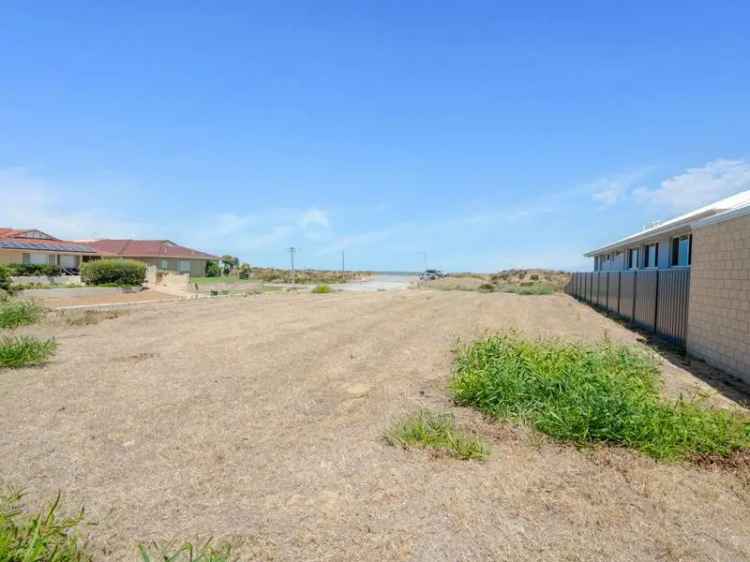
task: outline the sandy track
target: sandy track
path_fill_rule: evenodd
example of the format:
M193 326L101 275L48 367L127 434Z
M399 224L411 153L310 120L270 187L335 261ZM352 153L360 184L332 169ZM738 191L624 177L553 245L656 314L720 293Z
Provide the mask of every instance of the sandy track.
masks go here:
M242 544L239 552L270 560L750 560L750 492L731 475L679 465L663 465L623 451L582 452L548 443L520 430L488 423L471 411L452 407L446 390L455 342L511 327L527 333L589 339L607 337L634 342L635 335L565 296L521 297L515 295L425 291L374 294L275 295L155 305L135 310L120 318L85 327L44 326L31 331L57 335L61 345L58 357L45 368L0 373L0 479L30 489L32 502L64 490L69 506L84 505L93 521L94 545L110 549L101 560L134 560L137 541L229 537ZM464 426L483 434L494 450L488 463L462 462L387 447L380 436L392 419L421 406L453 410ZM683 370L665 365L669 394L707 389Z

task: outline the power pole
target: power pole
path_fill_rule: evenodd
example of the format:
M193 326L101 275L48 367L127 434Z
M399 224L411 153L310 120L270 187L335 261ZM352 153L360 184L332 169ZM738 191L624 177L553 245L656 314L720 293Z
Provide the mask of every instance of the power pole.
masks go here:
M423 256L424 266L424 270L427 270L427 252L423 251L422 252L418 252Z
M290 253L291 268L292 278L292 284L296 283L296 278L295 267L294 258L296 250L296 248L295 247L291 247L287 249Z
M342 274L342 278L344 277L345 271L345 253L342 249L341 258L342 256L342 264L341 268Z

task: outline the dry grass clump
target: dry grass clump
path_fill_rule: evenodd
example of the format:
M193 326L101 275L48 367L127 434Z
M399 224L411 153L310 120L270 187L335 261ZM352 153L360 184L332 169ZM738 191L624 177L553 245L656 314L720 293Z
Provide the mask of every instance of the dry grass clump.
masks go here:
M139 553L141 558L141 562L235 562L235 559L231 558L231 548L229 545L217 546L210 545L210 541L201 546L195 546L190 543L183 544L182 546L176 548L172 546L163 546L155 543L148 545L139 545Z
M512 334L489 337L459 350L452 388L458 403L473 406L486 413L502 419L518 419L557 439L582 445L600 442L633 448L658 459L689 459L707 455L730 456L750 447L750 418L729 411L704 408L695 401L665 401L659 394L658 367L652 357L637 349L613 345L608 342L593 346L549 340L530 341Z
M41 364L54 354L57 348L57 342L53 339L42 340L29 336L4 336L0 338L0 368L19 368Z
M33 324L40 320L44 312L42 307L30 301L18 300L12 300L10 299L4 302L0 302L0 329L14 329L21 326Z
M327 294L332 292L332 288L329 285L325 284L319 284L314 287L311 291L312 293L317 294Z
M105 320L115 319L127 314L127 311L111 309L109 310L83 310L61 311L59 315L60 319L66 324L70 326L81 326L94 325Z
M436 413L422 408L417 413L395 423L386 433L385 438L390 445L406 448L413 447L429 448L434 450L462 460L481 459L486 458L489 452L487 447L481 440L467 436L455 429L455 419L451 413Z
M83 515L82 510L77 517L60 517L57 513L60 502L60 495L44 511L34 514L27 513L21 505L23 494L19 492L11 492L0 497L0 562L92 562L93 558L80 538L77 530Z

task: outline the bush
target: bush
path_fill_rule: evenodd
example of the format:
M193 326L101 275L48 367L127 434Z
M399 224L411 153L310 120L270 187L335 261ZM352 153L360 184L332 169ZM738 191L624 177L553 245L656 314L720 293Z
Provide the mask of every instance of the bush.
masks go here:
M451 386L458 403L475 407L498 418L522 420L556 439L582 444L601 442L635 448L657 459L683 459L708 454L726 456L750 446L750 419L727 411L702 408L695 402L664 400L660 398L657 365L652 357L634 349L605 343L595 346L547 341L529 341L512 334L484 339L461 350L457 358L455 377Z
M94 559L86 550L86 546L80 541L77 531L83 512L76 517L68 518L59 518L56 513L59 506L60 496L43 512L33 515L27 514L20 505L22 493L10 493L0 498L0 562L89 562Z
M0 292L6 292L6 293L11 291L11 272L9 268L3 265L0 265Z
M206 265L206 277L221 277L222 271L217 262L213 261L208 261Z
M250 265L246 263L243 263L239 268L238 273L239 279L241 279L246 280L250 278L250 276L252 269Z
M443 451L452 456L463 460L478 459L484 459L488 454L488 448L478 439L466 437L455 429L455 421L453 415L449 413L435 413L425 409L419 410L416 414L396 423L385 435L386 441L393 446L400 446L406 448L413 446L430 448Z
M483 283L478 287L478 291L481 292L486 293L490 293L495 291L495 285L491 283Z
M19 336L15 337L5 336L0 339L0 368L19 368L41 364L54 354L57 348L57 344L54 339L42 340L29 336Z
M331 293L332 289L329 285L325 284L319 284L312 289L311 292L317 294L324 294Z
M13 329L20 326L32 324L38 321L42 317L43 310L40 306L28 301L9 301L7 302L0 302L0 329Z
M103 259L88 262L83 264L81 268L81 279L87 284L96 286L107 285L113 285L125 287L130 286L140 286L145 282L146 264L134 260L120 259Z
M10 264L9 268L13 276L57 276L62 275L63 272L61 267L56 265L40 264Z

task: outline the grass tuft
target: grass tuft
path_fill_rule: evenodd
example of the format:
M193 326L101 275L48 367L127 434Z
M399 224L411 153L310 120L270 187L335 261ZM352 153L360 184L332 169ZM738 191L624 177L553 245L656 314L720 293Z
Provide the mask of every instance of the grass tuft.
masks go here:
M19 368L41 364L54 354L57 348L57 344L54 339L42 340L28 336L5 336L0 339L0 368Z
M81 521L84 512L73 518L61 518L57 514L60 502L60 496L44 511L34 515L26 513L21 507L22 493L12 492L0 498L0 562L90 562L94 559L86 550L86 545L79 539L77 528Z
M521 295L547 295L554 294L556 290L554 286L540 282L529 282L525 284L514 284L498 283L496 290L502 292L506 292Z
M319 294L327 294L332 292L332 288L329 285L325 284L319 284L314 287L311 291L312 293Z
M595 346L544 340L529 341L513 334L489 337L459 350L452 389L458 403L475 407L498 418L518 419L559 440L582 444L601 442L634 448L658 459L688 459L700 455L728 456L750 446L750 419L728 411L703 408L697 402L664 400L659 395L658 365L651 356L636 349L618 346L606 342Z
M415 414L404 419L393 425L385 435L386 441L393 446L400 446L404 448L415 447L429 448L445 452L454 457L462 460L479 459L484 459L488 456L489 450L479 439L468 437L456 430L454 416L449 413L436 413L422 409Z
M139 550L141 558L141 562L231 562L231 547L227 545L220 547L211 546L210 541L202 546L196 547L189 543L187 543L176 549L169 546L162 546L157 544L145 545L139 545Z
M6 302L0 302L0 329L13 329L18 327L35 323L42 317L43 312L43 308L33 302L27 301L21 301L9 300Z

